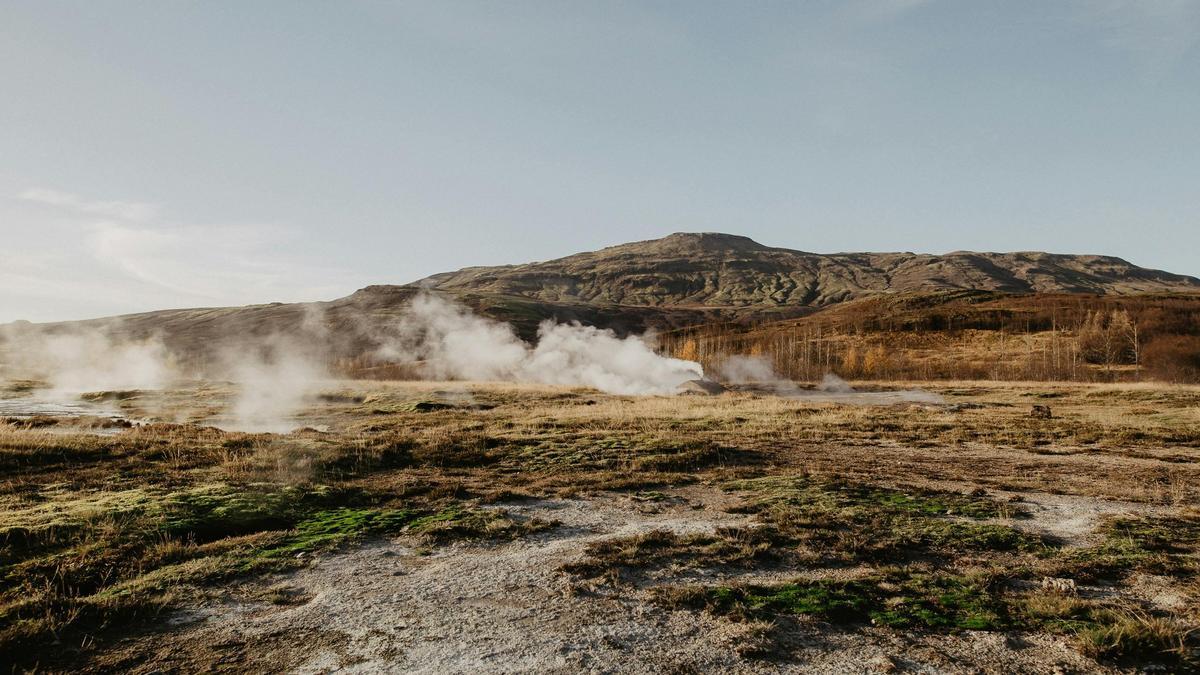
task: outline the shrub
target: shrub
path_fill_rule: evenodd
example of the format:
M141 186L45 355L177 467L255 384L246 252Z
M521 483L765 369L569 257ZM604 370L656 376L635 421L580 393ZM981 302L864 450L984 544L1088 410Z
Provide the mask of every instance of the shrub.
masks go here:
M1148 342L1143 350L1143 361L1150 374L1157 379L1173 382L1193 382L1200 381L1200 336L1192 335L1160 335Z

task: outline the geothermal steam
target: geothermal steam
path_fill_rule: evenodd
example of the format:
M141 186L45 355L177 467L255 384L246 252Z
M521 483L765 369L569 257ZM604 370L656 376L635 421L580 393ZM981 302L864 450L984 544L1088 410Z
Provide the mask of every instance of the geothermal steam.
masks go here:
M158 339L132 340L115 339L105 328L91 328L64 332L44 333L22 325L0 326L0 343L7 343L9 353L2 364L6 375L41 380L49 385L48 395L53 398L69 397L83 392L105 390L160 389L171 379L173 367L165 346Z
M781 396L791 396L800 394L801 390L794 382L785 379L778 375L770 361L761 356L732 355L726 358L717 369L720 379L726 383L737 384L759 384L769 388Z
M573 323L563 324L548 320L539 325L536 345L532 346L519 339L510 325L475 315L468 309L427 294L416 298L399 323L397 337L382 349L380 355L388 359L418 363L423 375L431 379L455 379L505 381L592 387L608 393L632 395L670 394L683 382L703 376L699 363L661 356L641 337L618 338L613 332Z
M814 390L802 389L793 382L778 375L770 361L762 356L735 355L725 359L716 369L722 380L728 383L754 385L768 389L777 395L784 397L862 405L874 405L900 403L940 404L944 402L941 396L919 389L860 392L843 379L832 373L827 373Z
M227 351L225 357L227 378L237 384L238 392L229 409L230 422L220 425L231 430L283 433L295 429L298 425L293 418L316 393L322 383L328 380L329 376L321 360L315 357L305 345L281 336L271 336L258 345L249 354Z
M59 399L99 390L159 390L178 380L199 376L234 383L236 391L220 421L214 420L220 427L248 431L287 431L298 426L295 416L330 378L326 368L334 339L320 311L312 308L291 333L257 337L227 336L215 350L219 356L200 373L181 372L159 339L136 340L122 337L119 324L47 329L30 326L6 327L0 335L0 367L4 376L42 380ZM510 325L476 315L468 309L427 294L418 296L397 322L375 336L379 357L392 362L412 364L425 378L521 382L590 387L609 393L631 395L670 394L685 381L703 376L699 363L660 356L643 337L618 338L612 331L579 325L542 322L535 346L520 340ZM351 317L365 324L365 317Z
M297 426L290 418L328 377L312 343L310 330L303 326L295 338L276 335L260 338L229 337L220 350L220 358L201 373L186 372L180 368L163 342L157 338L136 339L123 336L119 322L45 329L21 323L0 328L0 378L27 379L46 383L27 403L30 410L36 409L40 402L77 400L81 393L109 391L158 391L195 376L233 383L235 391L228 408L229 423L220 422L218 426L247 431L285 431ZM157 396L140 395L139 406L156 416L174 419L186 418L187 410L165 409ZM94 412L107 414L118 412L100 404ZM10 408L22 410L15 402Z

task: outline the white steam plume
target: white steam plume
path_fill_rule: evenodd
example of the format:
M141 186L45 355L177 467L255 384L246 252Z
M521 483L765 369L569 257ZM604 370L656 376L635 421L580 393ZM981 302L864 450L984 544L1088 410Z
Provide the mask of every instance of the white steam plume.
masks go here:
M588 387L622 395L673 394L681 383L704 376L699 363L661 356L641 337L618 338L611 330L545 321L538 329L538 342L532 346L519 339L510 325L476 315L466 308L426 294L418 296L388 331L385 341L376 333L369 342L382 346L378 355L390 361L412 364L425 378L525 382ZM235 390L226 410L212 423L230 430L282 432L303 425L296 417L330 377L327 368L341 334L331 331L323 310L310 306L291 331L264 336L219 335L209 347L214 359L198 367L206 378L233 383ZM162 340L122 337L117 323L99 326L53 327L18 325L0 327L0 376L43 380L53 393L69 396L97 390L163 389L186 378ZM368 324L366 317L338 314L335 321ZM141 406L154 405L150 397L141 397Z
M229 408L230 421L217 425L230 430L282 433L290 431L302 425L295 417L329 376L319 360L304 345L280 336L273 336L249 347L226 351L224 358L227 377L237 384L238 391Z
M158 389L166 385L173 376L173 364L163 343L159 339L125 340L115 338L109 328L87 327L50 332L38 330L18 324L3 327L3 357L0 361L4 377L40 380L49 385L47 395L56 398L94 391L111 390Z
M0 327L0 379L29 379L45 384L27 402L71 400L86 392L133 390L152 391L166 389L186 378L162 340L121 337L119 323L50 328L18 323ZM222 428L250 431L286 431L301 425L293 417L328 376L320 355L325 337L318 328L317 318L305 315L301 328L290 336L276 335L261 338L223 337L218 360L205 369L207 377L232 382L237 387L226 412L227 419L217 422ZM138 399L143 409L177 420L181 410L158 409L159 399L149 396Z
M297 327L289 333L274 333L266 336L230 342L221 352L219 373L237 385L237 392L227 411L229 418L218 425L229 430L280 433L290 432L304 424L296 417L313 399L321 386L330 379L326 356L334 337L329 330L324 309L317 305L305 305Z
M855 389L850 384L840 377L832 373L827 373L823 378L821 383L817 386L817 390L828 393L833 393L844 394L855 393Z
M776 372L771 362L767 358L760 356L734 355L726 358L717 368L720 379L725 382L735 384L758 384L768 387L780 396L791 396L798 395L802 390L793 382L783 378Z
M940 404L944 402L941 396L919 389L866 392L859 392L842 378L832 373L827 373L814 390L805 390L778 375L769 360L760 356L735 355L726 358L717 368L720 378L727 383L752 385L769 390L777 395L792 398L802 398L814 401L825 401L856 405L882 405L898 403L913 403Z
M415 298L398 326L400 336L381 351L381 356L397 360L419 362L423 375L433 379L456 379L509 381L592 387L608 393L631 395L670 394L684 381L703 377L703 368L695 362L661 356L641 337L618 338L612 331L573 323L561 324L548 320L539 325L537 346L531 346L518 338L510 325L475 315L467 308L448 302L430 294L424 294Z

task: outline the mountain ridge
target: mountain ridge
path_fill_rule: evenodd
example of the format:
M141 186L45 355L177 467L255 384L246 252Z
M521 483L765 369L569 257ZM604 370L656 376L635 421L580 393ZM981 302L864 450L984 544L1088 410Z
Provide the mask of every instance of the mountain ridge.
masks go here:
M991 290L1009 292L1120 294L1154 292L1200 292L1200 279L1137 266L1119 257L1090 254L1077 255L1027 251L1006 253L961 251L941 254L855 252L823 254L763 245L747 237L720 233L675 233L659 239L627 243L546 261L490 267L471 267L426 277L415 284L448 292L484 292L543 300L642 306L707 306L711 307L790 306L819 307L876 293L934 290Z
M663 238L623 244L546 261L498 266L477 266L433 275L409 284L367 286L343 298L321 302L159 310L102 319L46 324L8 324L0 334L34 331L68 331L77 326L98 328L119 337L160 337L172 352L200 362L217 352L220 343L237 338L308 334L317 316L333 359L353 359L370 351L375 338L399 320L408 304L419 293L428 292L465 305L479 314L512 324L522 339L533 339L541 320L574 321L612 329L620 335L716 323L760 323L806 316L846 302L883 295L978 291L1011 294L1075 294L1102 295L1186 294L1200 299L1200 279L1139 267L1113 256L1021 252L1007 253L955 252L943 255L907 253L852 253L820 254L764 245L745 236L720 233L676 233Z

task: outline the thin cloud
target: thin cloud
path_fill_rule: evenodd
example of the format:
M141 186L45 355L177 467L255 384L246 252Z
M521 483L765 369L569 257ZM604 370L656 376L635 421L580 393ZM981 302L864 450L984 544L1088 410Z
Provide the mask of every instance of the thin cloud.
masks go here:
M297 279L313 277L316 271L321 278L335 279L345 276L338 270L290 258L277 252L281 244L292 239L291 233L279 227L252 224L236 225L175 226L155 228L100 222L92 225L88 239L91 251L96 260L142 282L200 300L216 302L252 302L268 293L272 300L282 297L295 298Z
M0 254L0 302L12 315L0 316L0 322L30 316L43 320L80 318L81 298L87 297L96 307L86 310L88 316L187 306L235 305L276 301L311 301L337 298L359 285L350 273L323 260L285 254L298 239L290 229L268 224L181 224L160 218L158 208L143 202L87 200L65 191L40 188L20 192L18 199L51 207L60 213L52 220L37 222L37 210L24 217L25 227L15 229L6 254Z
M136 222L144 222L152 220L158 216L159 210L156 205L142 202L116 200L112 201L90 201L68 192L45 188L31 188L20 193L19 198L23 200L66 209L81 214L101 216Z

